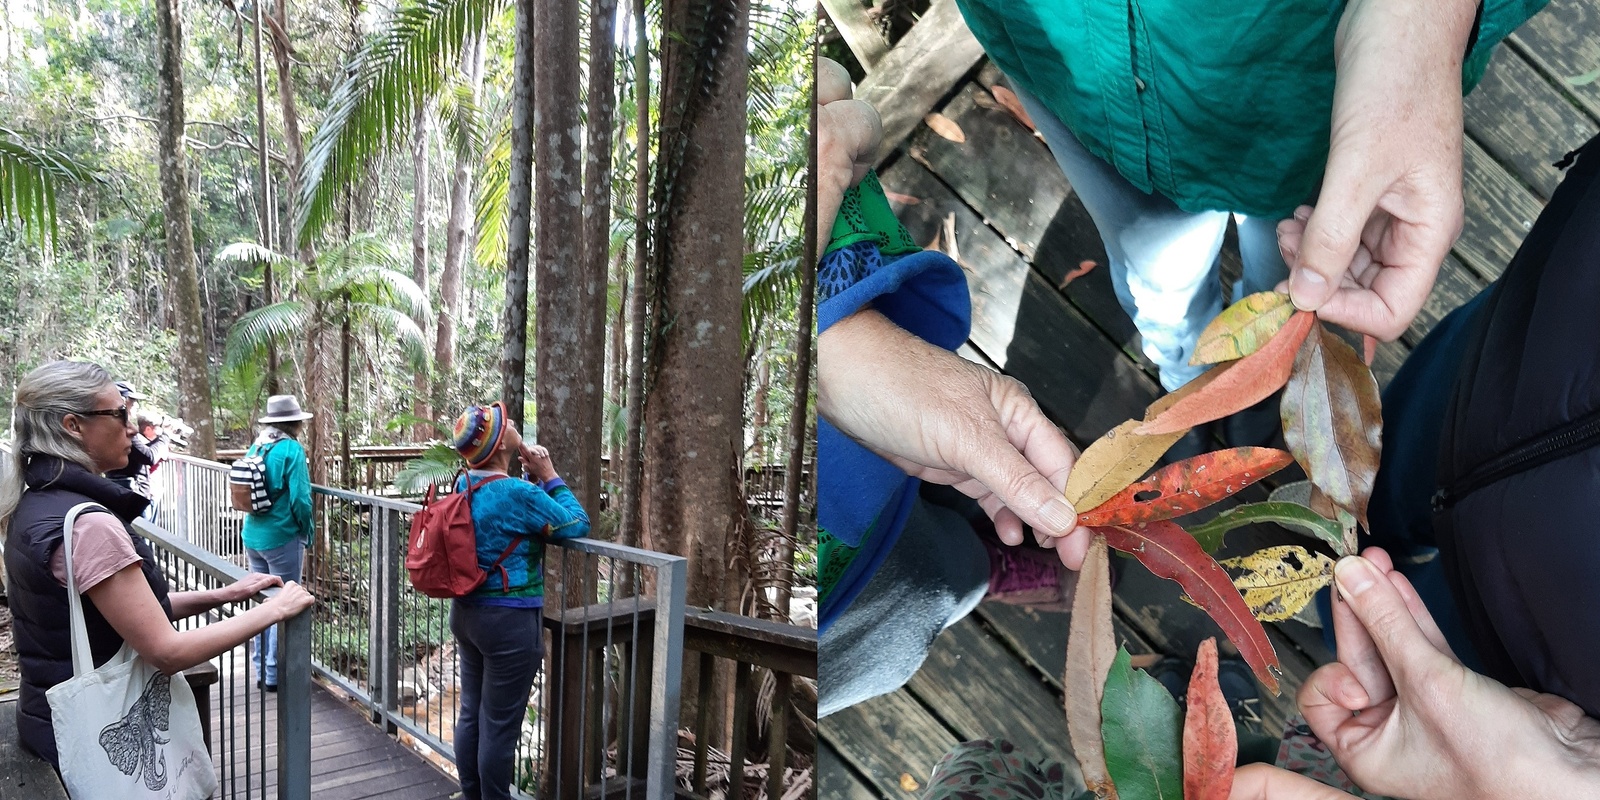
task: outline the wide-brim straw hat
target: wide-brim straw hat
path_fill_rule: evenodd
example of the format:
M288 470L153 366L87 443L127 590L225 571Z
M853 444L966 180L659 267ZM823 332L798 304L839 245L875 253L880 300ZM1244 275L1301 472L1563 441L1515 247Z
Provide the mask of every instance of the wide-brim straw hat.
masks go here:
M300 421L313 418L313 414L302 410L296 397L292 395L274 395L269 398L266 409L266 416L261 417L258 422L264 424Z

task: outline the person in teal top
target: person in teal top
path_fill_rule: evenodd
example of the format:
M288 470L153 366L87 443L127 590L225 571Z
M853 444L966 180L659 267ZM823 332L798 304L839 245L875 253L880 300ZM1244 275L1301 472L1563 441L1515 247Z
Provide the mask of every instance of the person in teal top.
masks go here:
M1244 271L1233 298L1274 288L1287 278L1296 305L1353 330L1391 341L1406 329L1428 295L1439 267L1462 226L1462 95L1480 80L1495 44L1542 7L1544 0L1448 0L1434 4L1404 0L1243 0L1202 4L1187 0L956 0L971 31L1009 80L1100 231L1119 302L1133 319L1165 389L1176 389L1205 369L1188 363L1200 331L1224 307L1217 258L1230 217L1236 222ZM1276 241L1280 222L1292 239L1304 238L1292 276ZM1227 430L1227 439L1248 440L1252 434Z
M582 537L589 531L590 518L554 468L546 448L526 442L507 417L504 404L498 403L471 406L455 421L451 444L467 463L468 473L457 480L456 492L472 487L470 502L479 567L489 572L483 584L471 594L451 601L450 624L459 657L460 701L453 744L463 800L510 800L515 756L530 694L543 658L544 553L547 541ZM519 460L522 466L515 478L509 472Z
M297 440L302 424L314 415L303 411L294 395L276 395L269 398L266 415L258 420L264 427L247 451L247 455L261 454L264 460L267 491L272 504L267 510L246 514L242 534L250 570L280 577L286 583L301 580L305 549L310 544L314 529L310 479L306 451ZM254 656L258 685L270 692L277 689L277 631L273 626L256 639Z

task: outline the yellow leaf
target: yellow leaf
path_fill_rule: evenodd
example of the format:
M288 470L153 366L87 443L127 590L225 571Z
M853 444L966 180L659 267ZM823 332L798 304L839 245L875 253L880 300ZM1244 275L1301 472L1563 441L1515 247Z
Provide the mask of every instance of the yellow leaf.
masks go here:
M1142 435L1132 432L1144 422L1130 419L1104 435L1081 454L1070 473L1064 492L1066 498L1080 514L1093 509L1144 475L1185 432L1150 436Z
M1233 582L1241 592L1247 605L1258 620L1272 622L1289 619L1310 603L1317 591L1329 584L1333 576L1334 561L1322 553L1315 553L1298 546L1289 545L1266 548L1247 556L1219 561L1223 567L1242 572Z
M909 792L916 792L920 787L919 782L908 773L902 773L899 780L900 785L903 790Z
M1288 295L1275 292L1260 292L1246 297L1227 308L1202 331L1190 362L1195 365L1236 360L1254 352L1271 338L1286 323L1296 310Z
M926 116L924 120L931 130L943 138L956 143L964 143L966 139L964 132L957 123L938 112L932 112Z

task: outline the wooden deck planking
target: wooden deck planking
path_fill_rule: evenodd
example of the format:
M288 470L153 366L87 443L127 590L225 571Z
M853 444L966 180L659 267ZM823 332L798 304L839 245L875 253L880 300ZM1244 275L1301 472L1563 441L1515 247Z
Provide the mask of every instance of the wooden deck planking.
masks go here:
M819 739L843 757L842 762L864 779L869 789L880 797L910 800L919 796L918 790L902 784L902 776L909 776L919 787L925 783L937 761L960 740L905 688L837 712L819 721Z
M1497 49L1481 83L1464 101L1466 131L1490 155L1531 187L1539 199L1548 200L1563 175L1554 165L1563 155L1579 146L1595 135L1600 126L1574 106L1571 99L1511 48L1503 47Z
M1600 121L1600 81L1593 81L1584 86L1575 86L1568 80L1600 68L1600 7L1592 0L1553 0L1544 9L1515 32L1508 40L1511 46L1556 85L1594 120Z
M817 760L818 769L817 786L820 800L873 800L881 796L868 782L855 772L833 746L823 739L818 744L819 749Z

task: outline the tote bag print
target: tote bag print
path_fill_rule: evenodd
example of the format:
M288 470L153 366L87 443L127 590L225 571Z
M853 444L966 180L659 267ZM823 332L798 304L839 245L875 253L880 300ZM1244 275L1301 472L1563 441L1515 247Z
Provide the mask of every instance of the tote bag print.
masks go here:
M147 662L126 644L105 665L93 670L79 596L69 590L75 677L47 691L63 780L74 800L124 799L201 800L216 791L216 777L204 743L197 704L186 680L174 681ZM63 546L71 585L70 529L81 507L68 514Z

